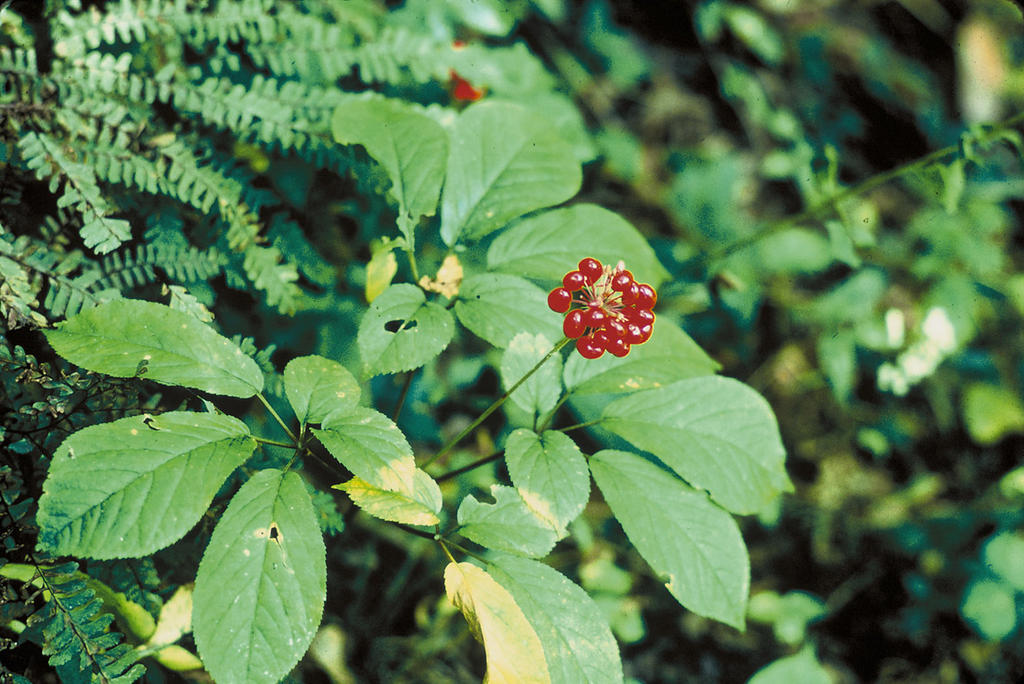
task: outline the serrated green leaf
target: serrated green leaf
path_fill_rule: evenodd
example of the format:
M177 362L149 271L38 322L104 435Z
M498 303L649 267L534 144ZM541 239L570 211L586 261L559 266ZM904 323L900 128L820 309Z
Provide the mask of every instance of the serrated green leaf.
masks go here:
M632 543L652 568L665 579L667 588L683 606L700 615L743 629L750 573L747 551L735 520L727 513L710 501L705 493L696 491L668 472L634 454L605 449L593 455L589 461L592 474L606 501Z
M706 376L680 381L662 388L638 392L618 399L606 407L601 425L639 448L653 453L693 486L708 491L716 502L734 513L751 514L765 510L780 494L793 488L784 467L785 452L774 415L766 401L750 387L733 379L716 376Z
M462 113L451 131L447 175L442 197L441 237L449 245L478 239L504 226L511 220L528 212L565 201L578 191L582 178L580 166L573 157L573 151L544 120L524 108L509 103L483 102L469 107Z
M336 141L343 144L360 144L384 168L392 182L391 192L399 204L400 224L407 240L412 243L412 225L422 216L432 216L436 210L444 177L448 143L446 132L436 121L411 109L404 101L375 97L370 99L346 101L335 110L332 121L332 132Z
M517 429L508 436L505 446L505 459L511 479L523 501L537 516L546 521L557 530L561 530L580 514L590 497L590 480L585 458L574 441L563 433L549 430L540 435L525 429Z
M47 340L62 357L85 369L121 378L140 376L162 384L188 387L212 393L243 398L252 396L263 389L263 376L255 362L236 345L190 315L156 303L127 299L112 301L83 311L46 332Z
M421 469L416 469L414 476L414 485L410 491L393 491L374 486L357 477L332 487L346 492L355 504L369 514L384 520L412 525L431 526L441 523L438 515L442 506L442 495L439 487L434 479Z
M360 323L357 341L367 374L372 375L410 370L421 366L441 353L451 341L454 330L454 323L450 312L436 303L426 301L423 291L414 285L404 283L392 285L373 301Z
M489 558L488 571L494 580L509 592L540 639L552 684L575 684L579 682L615 684L624 681L618 646L601 611L585 591L552 568L537 561L504 554L492 554Z
M510 593L481 568L466 562L458 563L452 562L446 567L444 575L446 594L455 606L463 613L475 638L484 645L487 656L487 671L484 681L488 684L547 684L551 682L544 656L544 651L537 634Z
M578 204L541 213L523 220L495 238L487 253L487 261L489 269L550 281L559 281L568 272L574 269L583 257L594 257L603 264L615 266L621 259L639 282L647 282L657 286L669 276L646 240L631 224L618 214L593 204Z
M54 454L38 510L39 546L55 554L103 559L145 556L180 539L202 517L225 478L251 455L256 445L244 423L232 417L208 413L172 412L154 416L135 416L81 429L68 437Z
M193 623L195 641L206 669L219 684L274 684L284 677L305 653L320 622L326 594L326 574L325 547L308 492L299 474L271 469L258 472L235 494L214 530L198 570L195 583Z
M554 407L561 395L561 357L556 354L549 359L510 395L510 400L524 411L531 413L543 413ZM512 339L502 357L500 368L502 383L506 390L510 388L530 371L552 348L551 342L542 334L518 333Z
M349 410L335 411L324 420L321 429L313 429L313 433L334 457L357 477L374 486L393 491L412 492L414 485L415 462L412 450L403 434L394 422L376 410L364 407L356 407Z
M526 505L515 489L496 484L491 486L491 495L495 500L494 504L481 503L472 495L467 495L460 504L457 514L460 534L485 547L523 555L539 557L547 554L554 546L556 539L556 531L550 524L536 516Z
M683 379L712 374L719 369L719 364L705 353L688 335L672 322L663 318L655 321L652 337L645 343L633 346L627 356L619 358L608 353L597 359L585 359L578 354L572 354L566 362L563 376L566 386L575 395L598 393L618 393L662 387Z
M286 365L283 375L286 395L300 423L321 423L333 411L351 408L357 405L361 392L358 382L346 368L337 362L318 356L310 355L293 359Z
M521 332L540 333L550 340L556 340L562 337L560 316L549 309L545 292L525 279L503 274L478 274L467 278L463 281L455 307L456 315L461 323L472 332L495 346L505 348L515 335Z

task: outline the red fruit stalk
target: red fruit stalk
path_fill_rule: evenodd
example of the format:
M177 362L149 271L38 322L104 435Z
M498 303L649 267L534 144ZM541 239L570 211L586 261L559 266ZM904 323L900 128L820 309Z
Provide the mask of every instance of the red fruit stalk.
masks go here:
M576 340L577 351L585 358L598 358L606 351L618 357L626 356L633 345L640 344L650 339L655 318L652 310L657 300L657 293L650 284L637 283L621 261L616 267L604 266L596 259L588 257L579 262L577 270L571 271L563 277L562 285L549 292L548 305L553 311L566 314L563 323L563 331L566 336Z

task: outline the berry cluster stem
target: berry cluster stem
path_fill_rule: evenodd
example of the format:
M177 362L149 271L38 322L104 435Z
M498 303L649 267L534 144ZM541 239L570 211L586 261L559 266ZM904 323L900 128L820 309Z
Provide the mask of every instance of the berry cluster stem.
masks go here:
M569 342L571 338L563 337L543 358L483 412L477 418L424 463L420 467L425 468L448 453L463 439L472 432L492 413L503 405L514 391L518 388L546 362Z

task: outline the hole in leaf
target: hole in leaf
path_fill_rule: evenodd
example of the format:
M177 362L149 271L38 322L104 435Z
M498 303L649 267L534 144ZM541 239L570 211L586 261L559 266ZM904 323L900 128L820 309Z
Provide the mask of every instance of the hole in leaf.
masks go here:
M275 523L271 523L269 530L269 537L271 540L278 541L280 534L279 529Z
M404 321L396 319L388 322L384 326L385 330L392 333L396 333L402 330L409 330L416 327L417 323L415 320Z

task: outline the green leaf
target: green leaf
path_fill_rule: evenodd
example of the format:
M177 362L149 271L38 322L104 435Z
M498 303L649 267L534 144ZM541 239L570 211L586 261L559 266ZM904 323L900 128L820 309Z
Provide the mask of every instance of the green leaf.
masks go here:
M284 677L305 653L320 623L326 595L326 551L308 491L299 474L271 469L260 471L238 490L217 524L199 567L195 582L193 624L196 644L206 669L219 684L274 684Z
M404 101L374 97L370 99L347 100L335 110L332 121L332 132L336 141L343 144L360 144L383 167L392 182L391 192L399 204L399 225L407 240L412 244L412 226L422 216L432 216L436 210L444 177L448 145L447 134L435 120L412 110Z
M350 410L335 411L324 420L321 429L313 429L313 433L334 457L357 477L374 486L393 491L411 492L414 486L415 462L412 450L403 434L394 422L374 409L362 407L356 407Z
M581 259L590 256L607 265L614 265L621 259L638 281L658 285L668 277L668 273L660 263L645 238L627 221L617 214L594 204L578 204L541 213L523 220L495 238L487 253L488 268L532 278L559 282L568 271L574 270Z
M527 413L543 413L554 407L561 395L561 356L555 354L548 360L510 395L511 401ZM552 349L552 345L543 334L518 333L512 339L502 357L500 368L502 383L506 390L511 387L523 377Z
M817 355L819 364L831 385L833 394L837 400L844 403L848 402L851 396L856 375L856 360L855 337L853 331L844 329L835 331L827 330L817 339Z
M236 345L190 315L156 303L124 299L109 302L83 311L46 332L46 337L57 353L69 361L85 369L121 378L134 377L141 372L143 377L162 384L188 387L216 394L238 397L250 397L263 389L263 376L255 362Z
M590 491L590 480L585 458L574 441L564 433L550 430L540 435L525 429L517 429L508 436L505 446L505 458L510 476L520 496L533 513L557 530L562 530L581 513L589 499Z
M706 376L677 382L665 387L632 394L619 399L606 406L602 426L627 440L637 447L655 455L695 487L708 490L717 503L734 513L753 514L766 509L780 494L793 488L784 468L785 452L771 408L763 398L748 386L733 379L716 376Z
M441 523L438 515L442 506L442 496L439 486L424 470L416 469L414 476L414 485L410 491L393 491L374 486L357 477L332 487L346 492L355 504L369 514L384 520L412 525L431 526Z
M1013 588L1004 582L984 579L976 581L969 586L961 606L962 615L988 641L1000 641L1008 636L1014 631L1017 621L1015 597Z
M504 226L511 220L528 212L562 202L572 197L579 189L582 177L580 167L573 157L573 151L544 120L524 108L508 103L482 102L469 107L459 117L450 133L451 142L447 167L447 178L443 189L441 236L447 245L478 239Z
M520 332L537 333L543 334L547 339L560 339L562 335L560 316L547 307L547 294L535 285L519 277L501 274L478 274L467 278L462 282L455 308L459 322L475 334L497 347L506 348L514 336Z
M984 559L985 565L1006 582L1020 592L1024 592L1024 539L1021 535L1010 532L1004 532L994 537L987 542L984 549Z
M400 372L420 367L441 353L452 339L454 328L451 313L437 303L427 302L422 289L410 284L396 284L389 287L373 301L360 323L357 341L367 373L371 375Z
M491 495L495 500L494 504L481 503L472 495L467 495L460 504L457 514L460 534L485 547L529 556L544 557L553 547L556 540L556 533L552 526L535 515L526 505L515 489L497 484L491 486Z
M170 412L155 416L135 416L81 429L64 440L52 460L37 514L40 547L55 554L102 559L146 556L180 539L198 522L227 476L251 455L256 445L244 423L234 418L210 413Z
M815 656L813 647L807 646L797 654L779 659L757 671L747 684L832 684L833 679L829 673L820 663Z
M719 364L711 358L683 331L669 320L662 318L655 322L652 336L648 342L633 346L627 356L619 358L607 353L598 359L588 360L577 354L572 354L566 362L563 376L566 386L575 395L598 393L620 393L661 387L682 379L713 374L719 368Z
M668 472L634 454L604 449L590 458L591 472L606 501L632 543L655 571L666 580L666 587L682 605L700 615L743 629L746 604L749 587L749 557L735 519L710 501L705 493L696 491Z
M974 441L983 445L992 445L997 443L1009 434L1024 432L1024 406L1017 394L1003 387L986 383L976 382L969 385L964 392L962 407L963 417L968 431Z
M464 615L475 638L484 645L487 656L487 671L484 681L488 684L546 684L551 682L540 639L509 592L498 583L484 570L472 564L451 562L446 568L444 575L446 592L450 600Z
M554 569L537 561L504 554L492 554L489 558L488 573L509 592L540 639L551 680L555 684L575 684L579 682L611 684L624 681L618 646L601 611L585 591Z
M286 365L283 375L286 395L300 423L321 423L331 412L356 407L362 390L356 380L346 368L337 362L318 356L311 355L293 359Z

